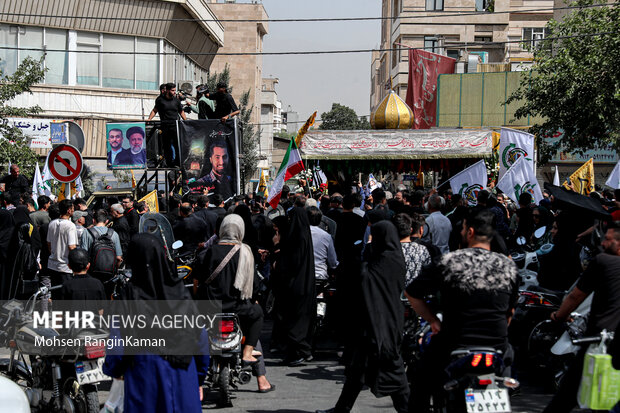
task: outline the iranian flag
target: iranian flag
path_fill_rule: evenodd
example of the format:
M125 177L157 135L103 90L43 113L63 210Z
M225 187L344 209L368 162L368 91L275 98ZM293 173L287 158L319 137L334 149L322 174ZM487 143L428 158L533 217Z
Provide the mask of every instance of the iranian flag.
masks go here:
M303 163L297 146L293 138L290 143L281 165L270 190L269 191L269 195L267 201L274 209L278 206L284 184L287 180L293 177L304 169Z

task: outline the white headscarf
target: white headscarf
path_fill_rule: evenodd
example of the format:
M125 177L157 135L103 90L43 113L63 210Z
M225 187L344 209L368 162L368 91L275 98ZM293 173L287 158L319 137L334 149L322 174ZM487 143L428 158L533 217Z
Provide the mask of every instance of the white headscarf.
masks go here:
M226 216L222 222L220 229L220 239L219 243L229 243L236 244L241 246L239 253L239 260L234 285L241 293L241 299L251 298L253 290L254 268L254 258L251 250L249 246L242 243L245 231L245 227L243 219L239 215L231 214Z

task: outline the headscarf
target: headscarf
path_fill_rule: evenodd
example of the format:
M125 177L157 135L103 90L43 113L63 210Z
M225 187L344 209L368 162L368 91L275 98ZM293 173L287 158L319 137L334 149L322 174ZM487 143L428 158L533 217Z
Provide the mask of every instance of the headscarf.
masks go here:
M9 211L5 210L0 210L0 261L5 262L9 246L15 226L15 222L13 214Z
M167 260L167 257L162 240L150 233L138 233L132 237L127 249L127 264L132 270L131 284L133 292L132 298L147 300L184 300L192 298L185 287L182 279L179 279L175 266Z
M403 326L402 307L400 300L400 295L404 289L406 266L402 249L395 226L391 222L383 220L371 226L372 241L369 245L368 258L362 276L362 288L370 321L371 337L375 340L376 350L380 353L385 350L398 352L399 341Z
M25 223L30 223L30 219L28 210L26 206L22 205L15 207L15 209L11 212L13 212L13 217L16 225L21 225Z
M243 243L245 228L244 220L238 214L232 214L226 216L222 222L220 229L220 239L219 243L228 243L240 245L239 256L239 260L235 277L234 287L238 289L241 293L241 299L249 299L252 295L253 289L254 267L254 258L251 250L248 245Z
M153 234L147 233L138 233L133 236L127 248L127 265L132 269L132 275L126 293L126 300L121 303L130 313L147 315L147 326L158 312L163 310L171 314L196 315L198 311L182 279L178 277L176 267L167 258L162 240ZM184 347L198 346L200 334L200 329L188 328L184 329L152 328L148 330L139 328L127 327L123 333L133 337L163 338L167 342L183 343ZM193 356L185 356L165 355L164 358L174 367L187 368ZM156 309L149 301L158 300ZM169 304L166 310L164 301ZM154 349L144 348L148 352ZM193 349L189 354L196 354Z
M306 210L300 207L295 207L291 209L289 214L290 222L286 235L281 237L280 242L280 256L278 264L285 279L286 287L289 293L296 295L314 294L315 281L314 255L309 221ZM279 220L277 224L281 235L284 233Z
M245 233L243 237L243 243L247 244L252 248L257 248L258 236L257 232L252 223L252 216L250 208L244 204L238 204L235 208L233 213L241 217L245 226Z
M364 329L367 338L366 351L365 383L377 397L393 393L407 387L403 362L400 353L404 322L404 318L400 298L405 285L406 265L396 228L390 221L383 220L371 226L372 243L368 244L367 261L362 265L361 278L361 289L364 303L363 308L366 312Z

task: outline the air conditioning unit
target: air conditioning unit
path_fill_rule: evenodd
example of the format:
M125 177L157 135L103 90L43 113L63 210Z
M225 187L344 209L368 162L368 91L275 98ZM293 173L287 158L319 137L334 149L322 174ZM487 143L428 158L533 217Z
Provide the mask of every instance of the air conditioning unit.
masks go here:
M192 80L180 80L178 84L178 91L184 93L188 95L194 95L196 92L196 88L200 83L197 82Z

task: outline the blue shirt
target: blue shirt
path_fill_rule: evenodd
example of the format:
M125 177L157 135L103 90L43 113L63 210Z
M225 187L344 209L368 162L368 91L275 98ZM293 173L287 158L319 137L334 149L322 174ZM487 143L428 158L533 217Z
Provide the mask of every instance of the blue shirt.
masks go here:
M328 233L317 226L312 226L310 227L314 253L315 273L316 279L328 279L327 268L333 269L338 266L338 262L332 237Z

